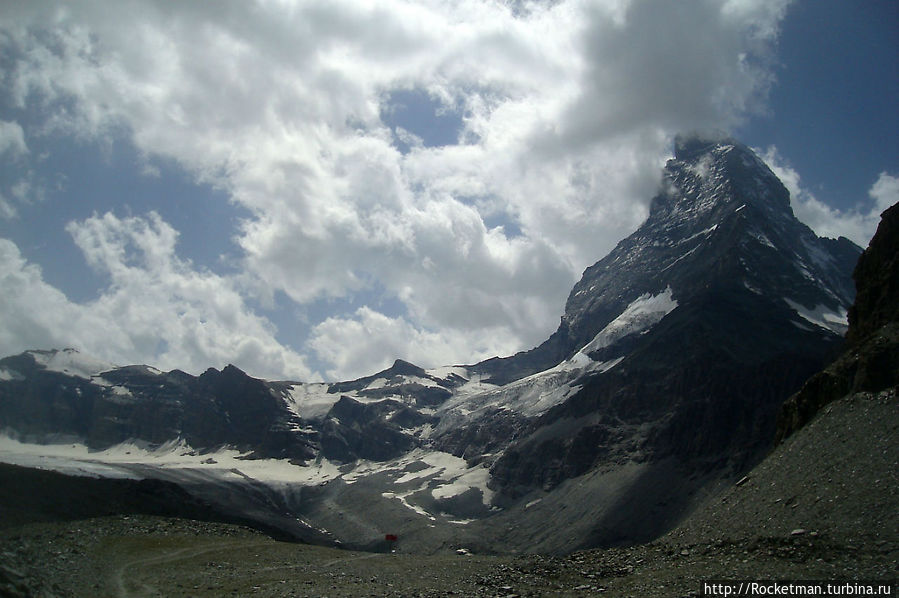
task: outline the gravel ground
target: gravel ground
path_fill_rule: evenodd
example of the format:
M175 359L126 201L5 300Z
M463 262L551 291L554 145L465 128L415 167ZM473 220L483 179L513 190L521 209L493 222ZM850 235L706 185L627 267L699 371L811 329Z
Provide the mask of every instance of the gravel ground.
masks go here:
M148 516L115 516L60 523L33 523L0 531L0 596L22 596L609 596L658 597L700 596L701 580L897 580L899 568L899 437L896 390L877 394L859 394L831 404L818 418L789 439L736 486L713 498L680 527L653 543L633 547L579 552L562 557L462 555L453 553L424 556L401 553L364 553L280 542L241 526Z

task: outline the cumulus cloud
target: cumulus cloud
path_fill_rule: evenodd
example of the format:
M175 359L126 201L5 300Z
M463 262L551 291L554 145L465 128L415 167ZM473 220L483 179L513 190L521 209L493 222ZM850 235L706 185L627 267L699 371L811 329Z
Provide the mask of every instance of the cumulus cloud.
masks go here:
M541 141L561 145L564 152L577 151L621 134L654 128L691 130L704 127L733 125L762 107L771 83L769 44L786 9L787 2L701 2L627 2L625 10L620 3L598 3L587 8L587 26L584 32L584 67L577 95L562 111L560 120L547 123L553 129Z
M540 343L558 323L567 292L582 272L642 221L675 132L697 126L729 128L763 105L771 81L769 55L786 2L779 0L744 0L646 3L623 0L569 0L510 9L508 3L478 0L407 0L200 4L123 2L22 3L7 7L1 48L10 59L4 75L11 104L41 112L43 133L98 139L124 134L144 157L173 160L203 184L215 185L252 215L231 232L243 253L241 284L213 273L195 271L177 257L166 225L157 219L116 220L104 215L69 226L89 261L116 281L93 308L131 334L130 343L150 355L152 342L166 341L158 359L246 359L270 370L305 367L297 351L318 355L331 376L344 377L392 360L385 347L419 362L471 362L489 353L510 353ZM370 306L314 323L312 337L289 350L274 341L272 325L246 307L255 299L267 303L279 292L300 306L329 297L362 297L375 286L403 304L404 313L390 318ZM459 143L430 148L413 126L388 126L382 119L399 89L424 94L460 118ZM177 314L177 326L144 340L151 328L126 304L131 294L147 290L136 279L151 274L161 286L149 295ZM204 333L199 311L212 323L238 318L240 338ZM227 305L200 306L213 296L197 288L222 288ZM142 266L130 271L125 247L138 248ZM244 347L251 334L259 334L256 348Z
M347 379L361 377L383 369L397 359L413 360L422 367L432 367L453 363L460 353L478 360L505 353L508 349L490 335L488 329L474 346L470 335L456 332L447 333L422 330L413 326L403 318L392 318L367 307L361 307L350 317L331 317L317 325L308 343L316 352L334 366L332 370L325 373L327 377Z
M309 378L312 374L301 356L278 344L271 323L250 311L232 280L209 272L197 271L174 254L178 233L153 212L147 216L121 219L110 213L69 224L67 228L89 264L109 281L96 300L80 305L44 281L39 266L27 263L13 242L0 239L0 316L5 324L0 329L0 347L5 355L36 347L76 347L107 361L149 363L165 369L180 369L198 373L210 366L237 362L257 375Z
M871 211L879 215L888 208L899 202L899 177L889 175L883 171L869 191L869 195L874 201L874 205Z
M756 150L787 188L791 197L791 206L795 215L819 235L833 238L846 237L862 247L867 246L879 223L881 213L889 207L899 201L899 178L892 176L885 172L881 173L868 192L869 197L874 201L866 208L854 208L850 210L841 210L833 208L817 199L812 192L802 186L799 174L779 154L776 147L770 146L764 151Z

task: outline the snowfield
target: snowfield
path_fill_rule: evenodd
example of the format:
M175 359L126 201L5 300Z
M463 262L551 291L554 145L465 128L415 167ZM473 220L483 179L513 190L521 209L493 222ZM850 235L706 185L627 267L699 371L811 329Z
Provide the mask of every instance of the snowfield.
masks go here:
M0 435L0 462L80 476L114 478L141 479L154 469L170 473L202 472L204 476L226 481L246 481L259 482L275 488L317 486L337 481L350 485L375 476L389 485L381 495L389 499L398 499L403 506L432 520L435 516L407 499L418 492L429 491L434 499L441 500L453 497L473 489L479 490L485 507L489 507L494 494L487 486L490 470L483 464L469 468L464 459L439 451L416 449L397 459L385 462L360 461L352 465L341 465L319 458L305 465L299 465L284 459L247 459L245 453L226 448L213 452L199 452L182 441L171 441L155 447L139 442L123 443L102 451L92 450L80 443L38 444L22 442L7 435Z

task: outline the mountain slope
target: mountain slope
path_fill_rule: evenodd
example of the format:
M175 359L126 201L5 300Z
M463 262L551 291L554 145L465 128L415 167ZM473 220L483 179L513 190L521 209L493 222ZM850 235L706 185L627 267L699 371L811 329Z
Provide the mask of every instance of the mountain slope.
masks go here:
M675 158L666 167L664 185L645 224L588 271L572 291L554 345L614 366L602 372L587 372L576 393L527 423L491 467L491 477L508 509L537 500L556 487L565 491L576 481L585 489L568 497L586 500L619 472L638 470L601 512L592 514L596 523L583 543L596 545L651 539L689 512L703 489L733 478L754 464L769 450L780 404L839 351L853 294L849 271L859 251L850 242L819 239L791 214L786 190L750 150L729 139L709 140L679 139ZM652 297L660 308L639 319L624 316ZM617 333L622 318L631 326L631 335ZM562 543L549 542L545 549L560 550ZM514 366L496 370L500 375L517 370ZM671 492L652 491L663 483Z
M665 167L661 192L653 199L648 220L634 233L620 242L610 254L586 270L569 296L559 329L540 347L510 358L490 360L476 366L502 382L551 367L584 347L635 300L647 293L655 295L670 287L681 304L710 290L742 294L746 290L770 299L795 311L815 325L823 324L841 334L846 333L844 312L851 303L855 292L849 275L861 250L845 237L837 240L819 238L792 215L787 190L765 164L746 147L729 138L712 139L690 136L676 139L675 156Z
M831 365L811 379L784 404L778 427L778 447L736 485L712 499L662 541L695 550L696 546L730 543L752 546L769 546L767 564L760 555L756 556L752 573L759 578L798 578L802 575L766 573L791 566L808 578L890 579L896 570L899 535L895 514L899 509L899 446L896 441L899 430L899 334L899 285L899 203L884 212L877 231L854 271L858 294L850 312L847 348ZM741 577L728 569L725 576Z
M208 501L228 486L227 504L269 504L360 547L380 546L385 532L401 534L409 548L428 550L459 543L485 550L567 551L577 547L636 542L654 537L679 522L705 494L741 475L768 451L781 403L839 351L854 290L849 273L860 251L850 241L821 239L792 216L786 189L750 150L730 138L680 137L646 222L602 260L591 266L571 292L558 330L538 348L510 357L428 371L400 360L387 370L353 381L330 384L256 380L231 366L195 377L178 371L163 373L144 366L112 367L70 352L31 352L0 360L0 422L15 438L44 442L61 438L118 455L114 445L135 439L155 447L163 443L184 454L144 452L134 463L116 462L128 471L188 483ZM236 449L259 464L235 467L227 449Z
M132 586L151 582L161 591L175 594L202 575L205 583L193 592L217 595L232 593L283 594L284 586L327 584L334 595L378 594L387 591L412 595L481 594L642 596L646 598L699 595L708 580L822 580L846 594L896 590L895 577L899 555L899 535L895 515L899 507L899 459L896 382L876 392L858 392L814 402L827 405L799 427L754 469L722 492L713 494L685 522L655 542L636 546L576 552L563 557L528 555L516 557L390 555L390 566L370 555L255 540L244 548L225 537L244 533L235 528L213 527L169 520L155 521L132 517L102 519L49 528L17 528L5 536L10 549L2 554L0 585L13 595L29 595L53 584L54 593L112 592L121 587L120 577L107 577L99 563L111 570L135 565L138 553L164 571L143 567ZM855 361L862 370L881 362L868 360L858 348L873 339L880 349L891 344L879 333L896 323L894 282L899 271L895 251L883 251L899 240L899 208L890 210L855 273L859 291L850 322L850 345L835 363ZM615 493L615 483L597 486L589 500L556 502L555 528L545 536L577 534L572 509L587 520L591 509ZM23 510L24 519L45 519L61 507L49 497L36 501L22 500L12 468L1 467L7 478L4 506L10 503ZM526 532L540 521L526 510L513 518L503 512L504 539ZM158 565L162 545L179 558ZM29 471L29 477L43 485L46 477ZM632 471L620 471L619 483L631 477ZM99 488L93 484L76 484L81 491ZM806 590L811 582L799 582L794 591ZM573 489L569 482L556 493ZM437 574L421 576L423 568ZM259 557L269 566L259 568ZM856 580L874 582L865 587ZM111 544L126 550L109 550Z
M895 205L883 213L878 229L869 246L859 260L853 274L858 290L856 301L849 311L849 330L847 334L847 350L833 363L806 383L801 391L787 400L778 420L777 441L781 441L806 423L826 404L850 393L877 392L899 385L899 205Z
M312 457L309 436L302 432L301 422L270 389L267 383L250 377L231 365L220 371L211 368L197 378L177 370L163 372L147 366L118 367L95 360L72 349L29 352L0 360L0 420L18 436L43 441L61 437L82 440L90 448L103 449L135 438L156 445L181 438L192 446L212 448L227 445L257 452L260 456L306 458Z

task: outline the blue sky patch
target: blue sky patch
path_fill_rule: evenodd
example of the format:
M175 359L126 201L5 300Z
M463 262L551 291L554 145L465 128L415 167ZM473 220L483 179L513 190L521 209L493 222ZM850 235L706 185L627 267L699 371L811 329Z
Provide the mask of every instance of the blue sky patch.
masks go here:
M393 130L395 146L404 154L408 153L418 144L424 147L439 147L457 144L463 125L462 112L452 107L448 107L422 89L397 89L388 93L381 110L381 120Z

